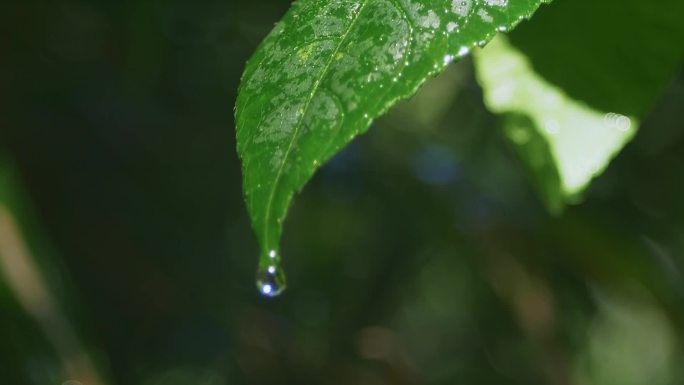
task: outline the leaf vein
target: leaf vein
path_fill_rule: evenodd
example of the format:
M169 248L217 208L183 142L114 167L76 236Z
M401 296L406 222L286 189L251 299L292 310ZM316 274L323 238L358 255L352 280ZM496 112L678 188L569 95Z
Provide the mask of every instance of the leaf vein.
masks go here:
M358 11L342 36L339 43L330 56L330 58L321 72L321 74L314 84L311 92L305 104L300 117L293 130L292 138L289 143L277 172L267 201L264 220L264 245L268 250L272 247L268 245L269 239L269 223L274 196L277 188L281 180L283 171L291 152L305 117L311 104L311 102L318 91L319 86L326 75L337 54L344 45L350 33L360 18L366 6L370 0L364 0Z

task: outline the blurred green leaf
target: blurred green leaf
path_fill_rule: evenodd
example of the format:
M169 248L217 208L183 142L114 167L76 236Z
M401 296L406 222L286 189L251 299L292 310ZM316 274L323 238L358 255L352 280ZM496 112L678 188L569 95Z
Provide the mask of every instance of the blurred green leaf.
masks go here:
M427 78L440 72L451 62L466 54L476 45L482 46L499 31L508 30L535 11L543 0L434 0L326 1L303 0L296 3L261 45L247 65L236 105L237 147L242 159L246 202L262 251L259 268L264 269L280 260L277 251L282 223L294 193L301 189L319 167L359 134L366 131L374 118L379 117L398 100L412 95Z
M514 31L510 37L511 43L525 53L534 68L541 76L562 89L575 100L579 100L600 111L612 111L625 115L639 117L649 112L656 100L670 83L684 58L684 24L681 19L684 14L684 2L677 0L661 0L650 2L635 0L565 0L541 10L538 16Z
M557 87L547 81L536 73L525 56L509 44L505 38L499 37L478 55L477 64L479 79L483 87L486 104L491 111L507 115L504 120L505 134L511 141L525 164L529 167L547 205L552 212L559 212L565 202L572 200L587 186L593 177L603 171L612 157L635 133L636 120L623 115L593 109L582 102L574 100Z
M627 296L620 296L609 292L597 291L599 312L589 333L586 351L579 355L577 374L580 384L631 385L649 384L658 385L677 383L673 378L673 368L677 365L675 356L677 336L671 322L657 305L649 301L647 296L637 293Z
M660 1L657 5L649 2L606 0L576 0L560 2L541 11L537 17L511 34L510 43L502 39L479 53L477 63L479 78L484 88L486 105L493 111L504 114L505 133L531 172L542 197L550 211L557 212L567 203L576 202L593 177L603 171L611 159L631 138L637 130L639 122L649 110L681 64L684 53L684 25L679 18L684 12L684 2L673 0Z

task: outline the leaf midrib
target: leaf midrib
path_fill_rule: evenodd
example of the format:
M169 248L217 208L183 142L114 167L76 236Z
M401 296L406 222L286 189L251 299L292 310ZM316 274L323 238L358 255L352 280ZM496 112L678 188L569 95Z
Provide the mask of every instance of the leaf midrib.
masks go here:
M339 43L330 56L330 58L321 72L321 74L314 84L311 92L305 104L300 117L294 128L293 133L283 158L276 174L267 202L264 220L264 240L266 249L271 249L271 245L269 245L269 222L271 215L271 209L276 190L281 180L283 170L288 160L299 131L307 114L311 103L314 97L318 92L320 84L327 74L330 67L334 61L336 56L344 45L350 33L353 29L370 0L363 0L356 14L342 36Z

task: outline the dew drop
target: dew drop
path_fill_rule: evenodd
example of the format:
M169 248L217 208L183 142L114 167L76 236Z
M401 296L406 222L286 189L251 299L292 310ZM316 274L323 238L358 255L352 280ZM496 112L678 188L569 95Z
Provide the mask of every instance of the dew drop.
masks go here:
M544 128L546 132L552 135L556 135L560 130L560 123L556 120L551 119L544 122Z
M352 15L356 15L358 12L360 8L361 4L360 3L356 3L352 5L351 10L352 11Z
M270 255L275 255L273 250L269 254L270 261L266 261L266 263L261 263L257 272L256 281L257 288L262 295L266 297L274 297L279 295L286 289L286 278L283 270L280 266L278 261Z
M458 57L461 58L469 54L470 50L467 46L461 46L458 51L457 54Z

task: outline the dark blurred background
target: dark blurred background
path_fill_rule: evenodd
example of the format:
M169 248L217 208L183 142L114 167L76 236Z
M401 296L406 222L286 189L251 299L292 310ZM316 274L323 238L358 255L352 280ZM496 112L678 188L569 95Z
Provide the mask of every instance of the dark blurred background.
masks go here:
M280 298L260 298L253 282L258 253L242 198L240 167L235 150L233 107L243 64L290 4L286 1L76 1L40 2L12 0L0 3L0 152L16 183L21 227L36 262L32 265L47 292L41 313L28 305L10 278L0 279L0 384L16 385L411 384L684 384L684 184L680 183L684 165L684 71L674 79L644 122L638 135L587 192L585 202L554 218L547 214L493 116L484 108L469 58L451 67L436 81L429 82L412 101L401 103L321 170L295 202L284 230L283 253L289 288Z

